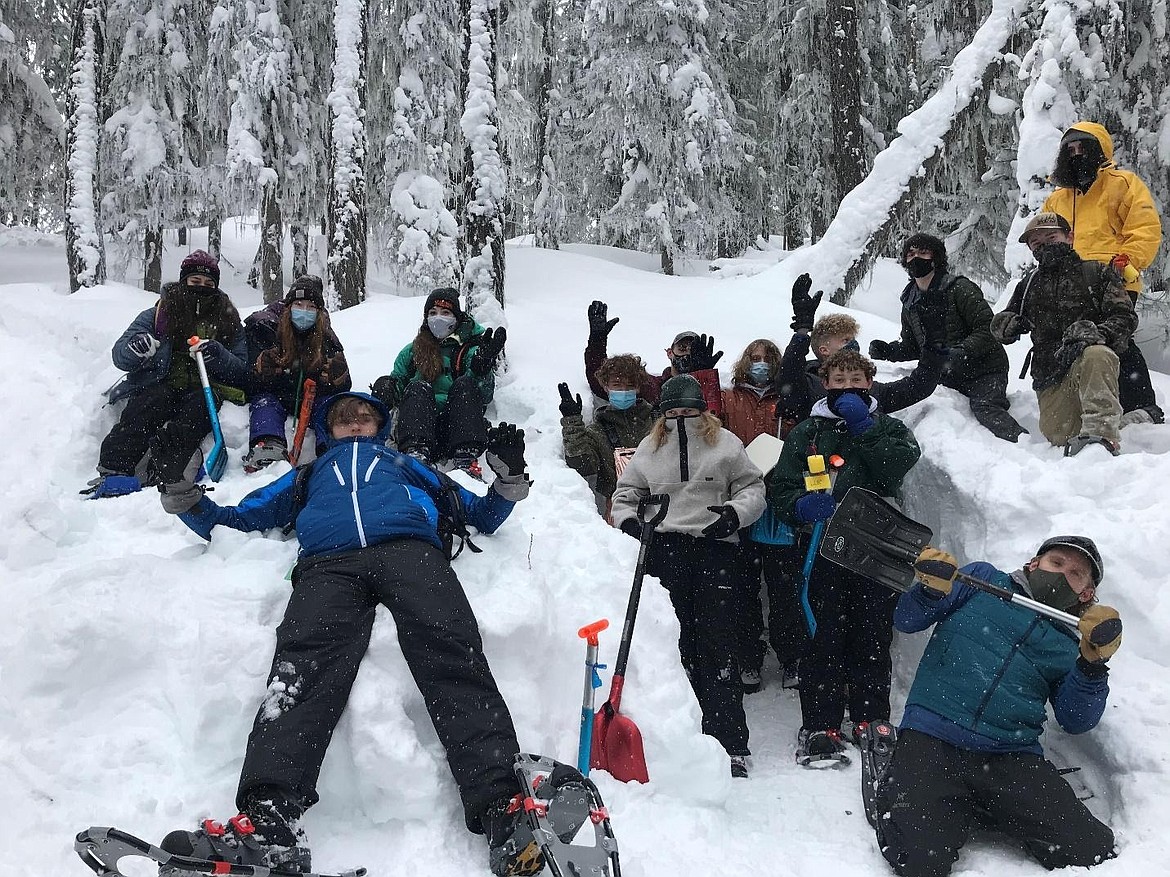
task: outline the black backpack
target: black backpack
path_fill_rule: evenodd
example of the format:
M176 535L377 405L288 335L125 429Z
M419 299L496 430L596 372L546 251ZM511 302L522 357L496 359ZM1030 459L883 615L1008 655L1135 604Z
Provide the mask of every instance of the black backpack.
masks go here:
M437 480L440 492L436 505L439 515L437 530L442 545L445 558L450 562L459 556L465 546L473 553L481 553L482 549L474 544L467 526L466 512L458 484L446 474L432 467L427 467ZM315 460L298 466L295 471L291 520L283 531L286 536L295 529L296 518L307 503L308 483ZM455 539L460 542L455 549Z

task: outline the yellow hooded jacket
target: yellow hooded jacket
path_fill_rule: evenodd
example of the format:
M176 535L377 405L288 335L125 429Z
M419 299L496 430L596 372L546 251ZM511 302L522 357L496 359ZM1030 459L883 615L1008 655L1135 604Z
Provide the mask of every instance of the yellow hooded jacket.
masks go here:
M1089 190L1082 194L1074 188L1060 187L1047 198L1042 209L1060 214L1070 223L1073 231L1073 247L1082 258L1108 263L1118 254L1127 254L1133 267L1140 272L1151 264L1159 248L1162 236L1160 219L1148 187L1132 172L1116 168L1113 163L1114 147L1111 136L1103 126L1094 122L1080 121L1071 128L1091 134L1100 144L1105 160ZM1142 290L1141 276L1126 282L1126 290L1137 293Z

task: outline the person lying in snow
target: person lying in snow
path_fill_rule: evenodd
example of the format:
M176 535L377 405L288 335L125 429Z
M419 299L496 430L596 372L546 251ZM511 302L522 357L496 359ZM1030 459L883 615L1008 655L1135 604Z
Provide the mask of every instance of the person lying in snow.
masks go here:
M458 579L442 550L436 521L451 501L437 472L412 458L386 447L390 414L383 404L367 394L348 392L335 395L320 412L319 435L327 436L327 449L313 464L298 512L295 471L252 493L236 506L219 507L192 483L169 485L161 500L165 509L207 540L217 524L248 532L295 525L300 546L290 599L279 629L267 693L249 738L235 802L255 830L253 834L233 819L224 838L206 830L172 832L161 845L169 852L298 871L310 871L310 851L298 820L318 800L317 779L327 748L367 648L378 603L393 615L404 657L422 693L460 793L468 830L488 834L490 867L496 875L533 874L544 865L535 842L517 850L509 842L523 811L508 808L517 787L511 768L519 748L511 718L484 655L478 625ZM522 429L502 423L487 434L487 460L497 476L484 498L456 486L468 522L484 533L493 533L528 492Z
M1113 832L1093 816L1043 754L1039 740L1049 701L1058 724L1069 733L1081 734L1098 725L1109 693L1107 662L1121 644L1121 626L1117 611L1094 602L1103 574L1103 562L1094 541L1084 536L1060 536L1047 539L1024 566L1009 575L984 562L965 565L961 571L1079 617L1080 640L1064 625L954 579L959 564L951 554L927 547L917 561L918 580L898 601L894 624L900 632L914 633L935 625L910 691L892 761L877 790L879 846L896 873L905 877L942 877L949 873L975 821L1017 838L1046 869L1094 865L1115 855Z

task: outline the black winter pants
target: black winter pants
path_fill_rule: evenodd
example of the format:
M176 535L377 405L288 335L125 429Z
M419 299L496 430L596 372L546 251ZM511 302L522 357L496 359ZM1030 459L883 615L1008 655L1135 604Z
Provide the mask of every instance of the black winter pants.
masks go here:
M1152 406L1157 407L1155 394L1147 365L1144 356L1135 341L1131 338L1128 347L1120 354L1119 371L1119 399L1123 413ZM1136 305L1138 297L1137 293L1129 292L1131 300Z
M970 409L978 422L985 428L999 438L1009 441L1017 441L1018 437L1027 431L1009 414L1009 402L1006 395L1009 376L1005 373L993 373L955 382L945 381L945 385L957 390L968 398Z
M901 877L943 877L949 873L975 821L1011 836L1045 867L1090 866L1115 856L1113 832L1090 813L1050 762L1035 753L990 754L963 750L921 732L908 730L901 733L889 771L878 789L878 841L883 854Z
M117 423L102 442L98 466L102 471L123 474L134 474L138 465L149 449L153 451L152 468L161 483L172 483L182 480L184 471L202 440L212 430L203 389L177 390L162 382L143 388L130 397Z
M893 613L898 594L818 556L812 571L809 595L817 630L801 663L800 692L803 726L812 731L840 728L847 705L851 720L856 723L889 718L892 663L890 653L893 629Z
M456 450L468 449L481 454L487 443L487 422L484 417L485 405L480 391L473 378L465 374L454 382L448 394L445 407L440 408L435 399L431 385L423 380L415 380L409 383L399 403L396 430L397 446L404 451L422 446L428 449L433 460L449 459Z
M797 545L777 545L741 541L746 572L737 582L738 652L741 669L760 669L765 653L763 610L760 601L761 576L768 595L767 639L782 667L801 659L808 642L807 627L799 598L801 566L805 552Z
M300 562L295 570L293 590L277 638L268 689L249 737L236 803L242 808L250 788L274 785L307 808L318 801L316 786L321 764L370 640L376 605L386 605L396 622L401 648L443 746L461 796L468 829L481 833L480 816L486 806L515 792L512 764L519 749L511 717L484 656L478 625L454 571L438 549L419 540L398 539L367 548Z
M738 544L675 533L660 532L655 534L648 558L648 572L659 579L668 592L680 625L680 657L702 711L702 732L718 739L729 755L748 755L748 731L742 703L743 693L737 658L735 578L743 573Z

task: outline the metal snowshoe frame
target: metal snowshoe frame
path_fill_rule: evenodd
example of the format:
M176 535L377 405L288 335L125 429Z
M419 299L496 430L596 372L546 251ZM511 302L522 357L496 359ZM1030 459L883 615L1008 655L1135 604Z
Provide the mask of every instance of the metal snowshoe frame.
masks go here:
M861 788L865 814L870 827L877 828L877 811L876 796L878 787L887 772L896 744L897 732L894 726L886 721L874 721L869 723L860 731L858 743L861 753L862 770L861 775Z
M521 848L529 842L521 834L527 831L537 843L553 877L621 877L617 842L612 830L609 815L595 783L575 768L544 756L518 753L514 765L514 773L521 787L520 803L526 819L516 828L515 841ZM572 843L585 824L592 824L594 845Z
M182 856L170 853L146 841L115 828L107 827L92 827L78 833L73 848L85 864L99 877L128 877L119 867L120 861L130 857L147 858L172 871L199 874L232 875L236 877L365 877L366 869L361 867L331 875L312 872L296 872L259 865L247 865Z

